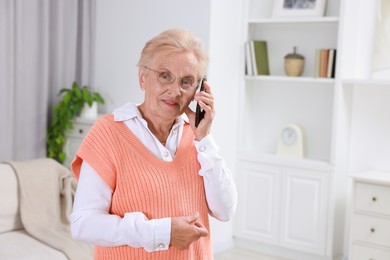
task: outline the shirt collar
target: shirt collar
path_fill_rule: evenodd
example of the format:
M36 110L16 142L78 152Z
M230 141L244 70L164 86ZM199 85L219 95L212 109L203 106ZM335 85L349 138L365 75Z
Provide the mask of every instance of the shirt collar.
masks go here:
M114 119L114 121L124 121L132 119L136 117L142 118L142 116L137 107L138 106L132 103L127 103L122 106L117 108L113 111Z

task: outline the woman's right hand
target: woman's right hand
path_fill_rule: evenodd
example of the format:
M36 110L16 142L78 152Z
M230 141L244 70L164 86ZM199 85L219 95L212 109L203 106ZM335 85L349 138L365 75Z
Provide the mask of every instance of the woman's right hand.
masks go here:
M199 239L208 235L208 230L201 224L197 220L199 217L199 213L197 212L190 216L172 218L171 223L171 245L172 245L179 249L184 249L188 248L191 243Z

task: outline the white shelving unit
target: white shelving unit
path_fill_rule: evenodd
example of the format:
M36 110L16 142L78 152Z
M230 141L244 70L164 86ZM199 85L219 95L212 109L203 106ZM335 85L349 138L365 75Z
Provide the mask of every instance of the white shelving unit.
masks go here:
M234 228L236 242L239 246L290 259L335 259L343 255L343 237L344 211L340 205L344 203L340 190L342 185L340 180L347 177L336 174L337 126L338 116L336 110L339 104L338 93L340 86L340 79L337 66L339 61L338 56L336 63L336 79L316 78L314 69L315 57L315 50L321 48L333 48L338 50L340 42L339 35L341 2L337 0L328 0L325 17L271 18L273 4L272 0L263 1L247 0L245 11L247 9L243 42L250 40L267 40L270 76L245 76L243 67L243 77L239 102L240 106L238 171L239 204ZM277 140L281 129L292 122L303 128L305 155L304 160L279 156L276 153ZM302 77L286 77L284 71L284 56L292 51L297 45L297 52L305 57L305 66Z
M351 204L354 193L348 189L351 180L350 175L355 172L365 172L368 179L373 172L390 173L390 79L375 80L371 69L378 1L355 0L328 0L324 18L271 18L273 1L246 0L243 42L254 39L267 41L270 76L245 76L243 67L241 91L239 97L239 136L238 173L239 204L234 229L235 240L239 246L290 259L341 259L349 256L370 256L375 259L377 247L357 247L350 226L350 220L354 214ZM276 144L281 128L293 122L303 128L305 140L305 159L286 158L276 155ZM319 48L337 48L336 75L334 79L314 78L315 50ZM305 57L305 68L302 77L288 77L284 75L283 57L292 51L293 46L297 46L297 51Z
M390 126L389 120L390 108L390 70L387 71L388 79L375 79L372 69L374 37L378 12L377 8L380 1L358 1L346 0L345 9L349 10L344 17L342 31L349 32L348 37L343 38L342 45L343 51L341 59L341 87L339 91L340 105L339 114L339 126L338 130L343 140L343 163L339 169L347 171L350 178L347 221L347 227L346 241L349 248L345 250L351 259L390 259L390 245L386 236L390 227L390 223L387 203L380 202L388 195L390 175ZM380 196L380 201L372 201L373 196Z

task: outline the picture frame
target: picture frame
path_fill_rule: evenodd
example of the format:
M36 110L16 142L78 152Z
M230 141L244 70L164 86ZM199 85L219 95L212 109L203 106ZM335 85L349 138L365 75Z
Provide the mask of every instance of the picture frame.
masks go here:
M319 17L324 16L325 8L326 4L326 0L274 0L273 12L272 17Z

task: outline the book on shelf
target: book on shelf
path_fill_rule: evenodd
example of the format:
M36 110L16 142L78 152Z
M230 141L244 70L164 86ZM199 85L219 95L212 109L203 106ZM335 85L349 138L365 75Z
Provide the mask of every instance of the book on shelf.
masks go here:
M246 71L246 75L251 76L255 75L254 74L253 68L252 61L251 47L249 42L246 42L245 45L245 59Z
M265 41L258 40L254 40L252 41L254 48L254 55L256 66L257 75L268 75L270 74L269 70L268 57L267 42Z
M322 49L320 55L320 77L322 78L326 78L327 76L328 61L329 49Z
M328 78L332 78L332 73L333 69L334 59L335 58L334 55L335 50L333 49L329 49L328 54L328 60L327 65L328 65L327 69L327 73L326 77Z
M253 71L253 75L256 76L257 74L257 65L255 55L255 51L253 41L251 41L249 42L251 57L251 62Z
M315 77L328 78L333 78L335 77L336 55L337 50L335 49L316 49L315 54Z
M267 43L266 41L256 40L252 40L247 42L245 46L246 54L246 63L247 75L255 75L253 76L262 75L270 75L269 69L268 52L267 47Z
M320 61L321 49L316 49L315 52L315 77L320 77Z
M331 78L335 78L336 68L336 61L337 51L336 49L332 49L334 50L333 55L333 60L332 67Z

